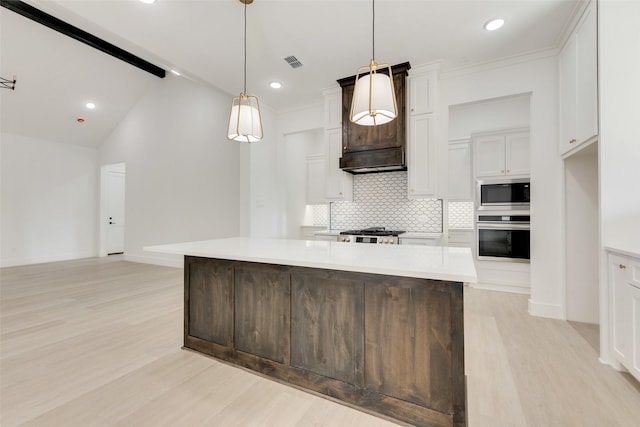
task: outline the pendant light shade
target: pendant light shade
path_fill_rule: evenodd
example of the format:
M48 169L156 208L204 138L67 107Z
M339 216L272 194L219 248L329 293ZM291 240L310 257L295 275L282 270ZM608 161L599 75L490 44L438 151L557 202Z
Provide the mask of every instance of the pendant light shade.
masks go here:
M394 120L397 116L397 107L394 87L392 78L388 77L392 75L390 64L377 64L372 60L368 67L360 67L357 74L351 108L351 121L359 125L372 126L384 124ZM380 70L387 70L388 74L377 72Z
M397 118L397 107L391 67L389 64L379 64L375 62L375 0L372 0L373 11L372 56L369 65L358 68L350 112L350 121L357 124L367 126L374 126L387 123Z
M239 96L233 98L232 103L228 127L227 138L231 140L242 142L253 142L260 141L263 137L263 132L259 102L257 97L247 95L246 86L246 58L247 54L246 41L246 6L254 0L240 0L244 5L244 89Z
M243 142L255 142L261 140L263 136L263 132L258 98L254 96L249 96L242 92L239 97L233 97L227 135L228 139Z

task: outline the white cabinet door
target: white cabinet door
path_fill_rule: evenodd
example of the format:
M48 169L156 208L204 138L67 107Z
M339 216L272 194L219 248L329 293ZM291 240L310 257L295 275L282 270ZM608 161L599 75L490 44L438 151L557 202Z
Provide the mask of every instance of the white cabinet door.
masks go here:
M399 244L404 245L430 246L437 246L437 243L438 239L436 238L399 238Z
M530 173L530 149L529 136L528 132L521 132L523 133L511 134L507 134L505 137L505 175L526 175Z
M629 284L630 288L632 311L632 316L631 320L632 326L632 334L631 338L632 344L632 359L630 365L628 367L631 374L640 381L640 288Z
M448 240L447 245L453 247L464 247L471 248L474 234L474 230L448 230Z
M568 41L560 55L559 59L560 111L560 150L562 154L575 146L576 109L576 87L575 80L577 64L576 51L576 39L573 37Z
M342 124L342 90L339 86L338 88L327 90L323 92L324 96L324 129L326 130L340 128Z
M416 76L411 76L408 78L409 94L409 109L410 115L419 115L434 112L435 92L436 76L432 73Z
M306 204L320 204L325 203L325 175L324 154L309 156L306 159Z
M470 141L458 143L448 145L448 200L472 200L471 160L471 154Z
M315 236L315 240L324 241L338 241L338 236L336 235L322 235L316 234Z
M475 173L476 177L499 176L505 174L505 139L504 135L488 135L478 137L474 139L475 145Z
M594 7L588 7L576 34L577 43L576 92L576 115L575 119L577 144L579 144L588 140L598 134L597 103L597 33L596 12Z
M423 114L416 116L411 116L409 120L410 124L409 130L408 159L408 170L409 198L435 197L436 166L435 159L435 142L434 138L435 126L434 114Z
M595 8L595 0L593 0L586 8L578 24L574 33L570 36L559 57L560 111L560 151L561 155L577 151L588 142L594 141L598 133L597 90L597 16Z
M632 329L631 318L630 289L627 283L627 273L626 266L628 262L624 257L611 256L610 271L612 298L612 318L613 322L612 335L612 343L614 355L623 365L628 366L631 356L631 342L630 338Z
M339 168L339 159L342 154L342 128L325 130L325 188L324 186L325 199L334 201L341 200L352 200L353 196L353 191L352 176Z
M609 270L610 308L612 323L610 327L612 352L615 358L633 375L640 381L640 259L633 258L611 254L609 258Z

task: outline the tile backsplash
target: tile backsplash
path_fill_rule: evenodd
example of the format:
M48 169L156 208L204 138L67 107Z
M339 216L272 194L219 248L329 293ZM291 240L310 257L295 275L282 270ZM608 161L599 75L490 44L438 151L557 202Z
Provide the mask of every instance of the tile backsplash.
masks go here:
M311 205L312 219L312 225L321 226L327 226L328 212L328 204L323 204L321 205Z
M449 202L448 207L448 224L449 228L462 229L473 229L474 225L474 202L470 201L464 201L460 202Z
M408 199L407 195L408 183L407 171L354 175L354 202L343 201L331 203L331 229L358 229L376 226L383 226L389 229L402 230L414 232L442 232L442 217L443 213L442 200L436 199Z

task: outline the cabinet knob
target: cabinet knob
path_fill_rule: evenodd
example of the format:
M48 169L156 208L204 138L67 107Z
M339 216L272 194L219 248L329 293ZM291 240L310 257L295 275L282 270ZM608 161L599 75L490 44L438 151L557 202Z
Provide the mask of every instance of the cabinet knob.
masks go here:
M409 191L414 192L414 189L413 188Z
M414 108L410 108L412 109L409 111L414 112Z
M340 192L339 191L339 195L342 195L344 193Z
M626 265L622 264L619 264L619 269L626 269Z
M506 173L510 173L510 170L506 170Z
M505 172L505 170L501 170L501 173L504 174Z
M568 142L571 144L575 143L576 141L575 137L574 139L572 139Z
M345 152L347 150L347 146L345 146L343 148Z

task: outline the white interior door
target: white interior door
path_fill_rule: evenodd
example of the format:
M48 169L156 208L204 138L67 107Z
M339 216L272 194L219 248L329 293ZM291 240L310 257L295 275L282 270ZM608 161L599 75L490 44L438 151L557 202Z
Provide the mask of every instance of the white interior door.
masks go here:
M125 173L114 171L107 171L107 234L106 238L107 246L107 254L124 253L124 229L125 219L124 215L125 207Z

